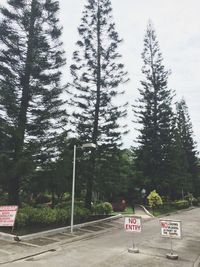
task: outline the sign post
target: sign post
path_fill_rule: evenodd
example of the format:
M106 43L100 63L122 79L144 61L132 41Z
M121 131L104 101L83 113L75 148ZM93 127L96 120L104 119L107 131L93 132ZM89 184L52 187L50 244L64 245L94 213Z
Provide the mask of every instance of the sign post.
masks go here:
M18 208L18 206L0 206L0 227L12 227L12 229L11 233L13 233L14 229L15 220Z
M138 216L127 216L129 217L125 217L124 224L124 228L126 232L134 232L141 233L142 229L142 218ZM133 240L133 247L128 249L128 252L133 253L139 253L139 249L136 246L134 242L134 238Z
M174 253L173 248L172 240L175 239L181 239L182 237L182 225L181 221L177 220L160 220L160 222L161 236L166 238L170 238L171 244L171 248L170 253L169 253L165 256L170 259L178 259L178 255Z

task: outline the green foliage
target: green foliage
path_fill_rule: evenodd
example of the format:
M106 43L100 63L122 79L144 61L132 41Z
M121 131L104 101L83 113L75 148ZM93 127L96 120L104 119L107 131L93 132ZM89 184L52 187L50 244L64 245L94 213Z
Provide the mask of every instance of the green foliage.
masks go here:
M94 214L103 215L107 215L111 214L113 210L112 208L112 204L108 202L101 202L103 203L98 203L93 205L92 208L92 210Z
M29 223L29 213L19 210L21 211L18 211L16 219L16 226L20 228L23 227L27 226Z
M198 205L198 198L195 198L192 193L188 193L185 197L185 198L190 204L191 207L193 205L196 206Z
M25 207L18 210L20 211L17 214L16 223L17 227L32 226L41 226L43 227L57 225L62 225L66 226L69 224L71 216L71 209L69 208L58 208L52 209L47 207L35 208L28 206ZM74 218L76 223L78 223L82 221L86 221L89 217L91 213L88 209L78 206L75 205L74 214Z
M150 208L154 208L158 206L163 204L162 199L156 191L157 190L153 190L147 197L148 203L150 207Z
M121 135L127 132L125 124L120 128L120 124L124 121L119 119L126 117L126 103L118 105L114 100L117 96L124 93L121 87L127 80L127 73L124 69L124 65L120 61L121 56L118 51L118 47L122 41L115 29L115 24L113 20L111 1L107 0L92 1L88 0L84 8L83 15L80 26L78 27L79 39L76 44L77 48L73 55L73 63L70 68L73 80L71 90L71 103L74 108L72 122L79 139L83 142L88 142L99 143L97 152L94 152L89 156L81 175L83 180L86 181L86 198L85 203L87 207L91 207L93 186L97 176L103 179L111 178L109 170L115 171L116 161L109 165L106 176L102 173L109 157L110 161L116 150L121 144ZM114 185L112 180L107 183ZM97 175L93 172L98 171Z
M99 199L108 199L112 202L122 197L127 194L127 191L132 191L135 186L133 176L133 159L132 152L127 149L119 150L121 149L116 149L108 153L108 152L104 154L98 155L96 166L97 173L96 174L96 181L94 189L98 194Z
M74 211L75 221L76 223L80 223L82 221L88 221L86 220L90 217L91 213L90 210L89 210L86 208L78 206L75 205Z
M60 145L66 137L66 132L62 129L66 126L67 120L67 116L65 108L63 108L64 102L60 96L65 91L60 82L61 80L61 68L65 63L64 53L60 39L61 33L61 29L58 18L59 5L58 1L34 0L30 1L22 0L13 0L0 9L0 56L1 60L0 69L0 122L4 125L0 129L0 136L7 145L3 148L8 155L10 166L9 170L6 167L6 177L8 182L9 200L10 204L17 204L19 201L19 193L21 184L23 180L29 180L33 174L35 169L39 165L53 174L53 163L60 153Z
M189 207L190 205L190 204L188 200L178 200L173 203L175 207L175 208L180 209L184 209Z
M168 77L170 72L166 70L163 64L163 59L157 39L157 37L152 23L148 23L147 29L144 40L144 47L142 55L143 63L142 72L144 76L143 80L141 81L140 96L137 102L133 107L139 126L138 147L136 151L136 166L137 172L142 174L142 180L144 183L144 187L149 191L153 190L154 188L159 190L163 194L170 193L169 178L170 170L168 165L171 157L169 156L171 148L173 124L173 120L172 101L173 95L170 89L168 89Z
M25 208L20 209L17 215L16 222L18 227L27 226L46 226L55 224L60 223L67 222L70 216L70 212L66 210L62 209L39 208L38 208L27 207Z
M193 132L191 120L189 115L188 108L184 99L182 99L177 103L176 108L176 126L177 130L180 140L182 151L182 155L181 162L185 169L185 177L186 177L182 182L181 180L181 185L184 190L185 191L189 191L196 195L200 194L200 181L198 175L198 166L197 155L196 146L195 142L193 138Z

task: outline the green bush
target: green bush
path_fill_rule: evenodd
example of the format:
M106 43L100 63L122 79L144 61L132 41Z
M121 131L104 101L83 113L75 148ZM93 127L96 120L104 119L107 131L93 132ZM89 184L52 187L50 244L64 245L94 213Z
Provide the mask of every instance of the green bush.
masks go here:
M156 191L157 190L152 190L154 191L151 191L149 195L147 197L148 203L150 207L150 208L154 208L158 206L163 204L162 198L160 196Z
M25 213L19 212L18 212L16 220L16 226L22 228L20 227L24 227L28 225L29 223L29 215Z
M20 209L19 210L16 220L17 227L32 226L39 226L62 225L66 225L70 222L71 214L71 207L69 208L58 208L52 209L48 207L35 208L28 206L25 207ZM75 205L74 212L74 218L76 223L87 220L91 214L89 210Z
M89 217L91 214L91 213L87 208L81 207L75 205L74 212L75 222L78 223L82 221L86 221Z
M180 209L188 208L190 205L189 201L187 200L178 200L173 203L175 207L175 208Z
M69 223L71 216L70 210L65 209L61 208L63 209L56 209L56 222L58 223L65 224Z
M197 197L197 205L200 206L200 197Z
M94 214L103 215L107 215L111 214L113 210L112 205L111 203L107 202L101 202L103 203L98 203L93 205L92 208L92 210Z
M63 224L69 221L71 215L69 210L65 209L52 209L47 207L43 208L38 208L26 207L21 209L20 209L17 215L16 221L17 227L31 226L35 225L40 226L46 226L58 224Z
M192 201L192 203L194 206L198 206L198 202L199 203L197 198L194 197Z
M67 201L63 201L55 205L55 208L64 208L71 209L71 199ZM75 199L74 203L74 207L77 207L84 208L84 202L81 200L79 200Z
M105 215L107 215L111 214L113 210L112 205L112 204L108 202L104 202L104 211Z

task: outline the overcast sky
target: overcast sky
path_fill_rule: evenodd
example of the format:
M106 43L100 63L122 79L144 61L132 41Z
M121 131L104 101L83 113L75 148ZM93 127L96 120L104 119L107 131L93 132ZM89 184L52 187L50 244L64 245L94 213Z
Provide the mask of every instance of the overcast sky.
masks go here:
M184 97L188 106L194 132L194 138L198 144L198 150L200 150L200 108L199 104L200 94L200 0L120 0L111 0L113 9L113 14L117 30L120 36L125 41L121 44L120 51L123 57L123 61L129 73L130 82L126 84L124 88L126 93L123 100L128 100L131 105L138 96L138 87L140 87L141 71L142 64L141 55L143 48L143 40L149 18L153 23L155 28L161 51L162 52L166 69L171 69L172 73L169 79L169 87L176 91L176 101ZM78 39L77 28L80 22L84 5L87 0L60 0L60 20L63 27L63 39L67 60L67 65L64 71L63 80L69 79L69 67L71 63L72 54L75 49L75 44ZM130 132L124 139L125 147L129 147L134 144L133 141L137 134L131 121L133 115L129 106L129 114L128 121ZM8 0L0 0L3 5Z
M200 94L200 0L167 0L163 1L157 0L111 0L113 9L113 14L117 30L120 36L125 41L121 44L120 51L123 57L123 61L129 73L130 82L125 85L125 89L126 93L125 98L132 104L138 95L137 89L140 85L142 60L141 59L141 54L143 47L143 40L149 18L153 22L156 32L166 68L171 69L172 73L169 80L169 88L176 90L176 100L184 97L188 106L193 126L194 134L194 138L198 143L198 149L200 149L200 108L199 104ZM84 5L87 0L60 0L61 11L60 16L61 22L64 28L63 39L68 63L66 70L66 78L69 74L67 73L71 60L72 54L75 48L75 43L78 39L77 26L79 25ZM126 147L133 145L133 139L135 139L136 133L134 129L135 126L130 122L133 115L130 111L128 119L130 134L123 139Z

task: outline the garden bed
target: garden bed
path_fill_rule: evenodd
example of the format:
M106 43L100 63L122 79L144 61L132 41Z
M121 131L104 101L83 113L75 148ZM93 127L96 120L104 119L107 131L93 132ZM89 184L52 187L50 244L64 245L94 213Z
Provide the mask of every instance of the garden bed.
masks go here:
M69 222L65 223L58 223L50 225L29 225L22 227L18 227L14 228L13 235L17 235L19 236L37 233L40 232L51 230L63 227L67 227L71 225L70 224ZM80 220L82 219L76 220L75 218L74 222L75 224L79 224L89 222L95 221L111 217L114 215L92 215L85 219ZM0 232L11 234L12 228L10 227L0 227Z

